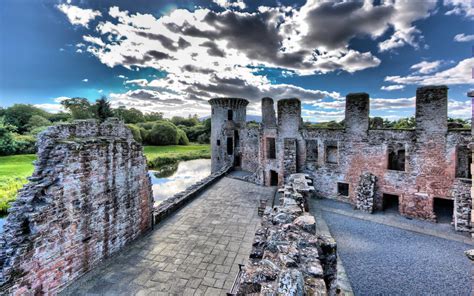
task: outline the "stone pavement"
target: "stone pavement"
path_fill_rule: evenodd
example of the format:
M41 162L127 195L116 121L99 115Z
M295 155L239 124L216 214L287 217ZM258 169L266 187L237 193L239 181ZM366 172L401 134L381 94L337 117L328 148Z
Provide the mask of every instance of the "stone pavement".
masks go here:
M223 178L174 215L157 226L152 233L140 239L126 248L74 283L61 293L65 295L224 295L231 287L238 270L238 264L248 260L255 231L260 222L257 212L257 207L260 199L273 199L275 188L258 186L250 183L228 178Z
M456 232L451 224L445 223L438 223L406 218L397 213L376 211L372 214L357 210L354 210L352 205L334 200L326 199L312 199L311 201L315 206L317 208L323 211L358 219L377 223L410 231L417 233L433 236L462 243L474 245L474 242L467 232Z

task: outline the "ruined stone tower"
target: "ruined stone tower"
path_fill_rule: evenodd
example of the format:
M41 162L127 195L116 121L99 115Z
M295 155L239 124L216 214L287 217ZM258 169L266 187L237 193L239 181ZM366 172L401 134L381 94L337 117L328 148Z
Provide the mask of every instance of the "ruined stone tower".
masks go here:
M246 107L249 103L247 100L239 98L217 98L209 100L212 109L211 124L211 147L212 151L211 162L211 168L212 172L218 171L219 169L228 164L238 166L240 166L240 161L241 157L240 152L240 137L239 132L240 128L244 127L246 122Z
M366 138L369 127L369 112L370 108L369 95L366 93L351 93L346 96L345 115L345 127L346 133L352 135L356 139L361 139Z

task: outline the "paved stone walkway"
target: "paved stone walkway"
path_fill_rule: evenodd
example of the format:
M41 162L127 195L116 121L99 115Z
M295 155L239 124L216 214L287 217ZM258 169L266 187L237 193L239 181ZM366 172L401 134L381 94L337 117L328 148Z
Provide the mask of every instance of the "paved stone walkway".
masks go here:
M261 187L250 183L228 178L223 178L170 218L162 223L149 235L136 242L67 288L62 294L69 295L224 295L231 287L238 270L238 264L246 261L250 253L254 232L260 221L256 211L260 198L272 199L275 188Z

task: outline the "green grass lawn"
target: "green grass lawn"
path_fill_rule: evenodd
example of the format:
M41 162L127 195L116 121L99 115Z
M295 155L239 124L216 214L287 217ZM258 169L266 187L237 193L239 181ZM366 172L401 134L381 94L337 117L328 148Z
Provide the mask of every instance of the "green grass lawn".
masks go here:
M168 164L172 164L180 161L207 158L211 157L210 145L190 144L191 145L183 146L174 145L168 146L145 146L144 149L145 156L147 157L147 163L149 168L157 168L163 165Z
M34 168L32 162L36 159L36 155L32 154L26 155L17 155L0 157L0 215L5 215L9 206L9 203L15 200L17 191L27 182L26 178L32 174Z
M17 191L27 182L26 178L32 174L34 168L32 162L36 159L36 155L32 154L22 155L6 156L0 157L0 216L6 214L10 202L15 200ZM147 163L150 168L157 168L163 165L176 163L182 160L190 160L204 158L210 158L211 154L210 149L210 145L192 144L185 146L180 146L176 145L170 146L144 146L144 152L147 158Z

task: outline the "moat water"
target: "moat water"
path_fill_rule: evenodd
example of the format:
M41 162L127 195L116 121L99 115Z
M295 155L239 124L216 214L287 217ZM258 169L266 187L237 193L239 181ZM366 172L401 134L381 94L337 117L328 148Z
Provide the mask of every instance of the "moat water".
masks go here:
M198 160L182 161L177 164L165 166L157 170L150 170L149 173L151 178L153 191L154 200L158 203L184 190L188 187L211 174L211 159L196 159Z

